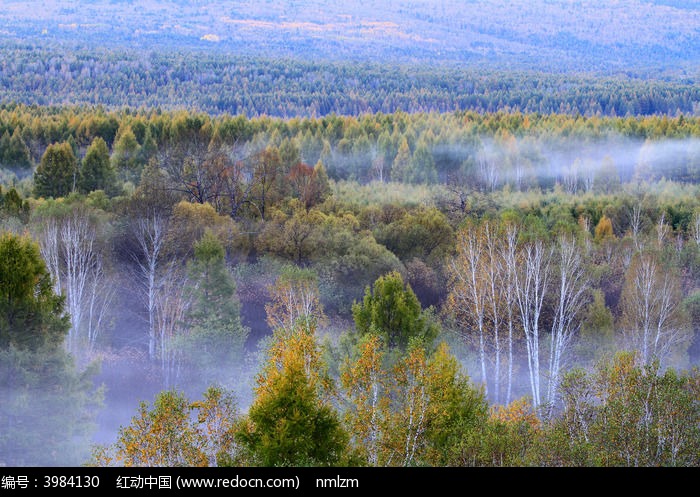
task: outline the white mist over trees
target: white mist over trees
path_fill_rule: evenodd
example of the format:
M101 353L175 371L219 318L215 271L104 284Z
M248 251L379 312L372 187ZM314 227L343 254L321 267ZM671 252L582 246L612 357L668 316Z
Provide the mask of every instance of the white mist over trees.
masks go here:
M479 376L488 398L495 403L510 403L515 358L525 358L531 397L535 408L543 407L548 417L561 407L558 398L562 376L577 360L574 354L580 330L586 319L586 310L595 298L589 268L594 256L590 233L558 235L552 239L535 226L517 225L510 220L486 219L480 222L467 222L458 230L456 252L449 262L451 271L448 283L447 311L454 317L459 336L477 351ZM625 333L620 346L640 351L643 364L658 359L665 368L674 363L680 346L688 344L690 328L682 309L679 281L672 268L662 266L655 250L639 248L630 253L622 289L620 325ZM639 239L634 246L642 246ZM599 246L606 251L604 242Z
M114 130L129 128L139 146L152 139L155 152L115 171L109 191L74 192L59 198L35 198L29 185L2 194L2 226L31 233L37 242L54 292L65 299L67 326L64 352L74 355L86 376L99 364L96 385L104 381L108 408L101 411L101 442L142 436L151 406L138 403L154 399L153 409L163 417L169 408L193 413L217 396L197 401L210 385L235 397L239 410L217 436L202 424L180 425L190 436L176 442L190 446L196 464L218 465L275 460L275 447L295 447L295 439L276 442L278 424L288 421L297 394L303 397L305 415L318 413L342 431L332 431L338 457L299 450L298 457L378 465L485 465L547 460L545 446L561 442L553 451L569 462L588 439L603 447L616 443L602 420L612 403L623 413L634 398L598 398L595 389L618 352L633 350L627 382L643 367L651 388L679 388L694 377L683 369L697 362L698 199L694 178L667 164L674 179L639 180L620 160L642 142L603 132L630 120L570 120L563 116L448 114L345 117L292 121L177 114L116 114ZM384 165L406 157L404 182L396 182L354 154L355 140L368 156L382 141ZM189 148L172 140L188 140L191 133L212 140L205 154L179 168L169 162ZM674 423L663 402L686 402L674 392L659 392L655 423L665 428ZM81 135L76 156L84 162L95 137ZM298 443L316 428L308 419L298 419ZM675 119L669 125L693 135L694 120ZM283 348L304 334L305 345L296 354ZM247 449L239 452L226 443L236 432ZM487 160L497 182L488 182L478 161ZM575 139L555 135L564 122L577 133ZM649 135L662 119L639 121ZM579 159L593 169L564 172ZM95 117L86 112L65 121L78 123ZM690 147L678 160L691 166ZM305 142L311 137L325 145L315 148ZM661 165L647 153L652 172ZM122 453L124 463L142 456ZM308 384L315 367L321 376ZM692 419L691 407L678 405ZM689 445L675 444L680 454Z
M88 454L85 443L89 441L97 412L101 406L102 392L93 386L91 380L94 370L77 367L73 355L63 347L71 325L70 317L65 311L65 297L54 292L50 274L41 256L38 244L28 234L20 235L4 232L0 237L0 380L0 416L3 421L3 435L0 439L0 464L11 466L42 466L79 465Z

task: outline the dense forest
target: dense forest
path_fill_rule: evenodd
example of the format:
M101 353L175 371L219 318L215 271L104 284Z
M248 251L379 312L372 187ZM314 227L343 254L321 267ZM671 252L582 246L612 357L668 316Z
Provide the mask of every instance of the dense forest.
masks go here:
M12 0L0 13L0 101L46 106L101 106L113 111L124 107L203 112L213 115L292 118L403 112L512 112L593 116L696 115L699 111L700 16L696 0L632 0L579 2L484 0L367 0L336 3L319 0L240 0L234 3L218 0L192 2L173 0L46 0L38 8L34 0Z
M0 225L0 343L2 367L0 462L7 465L187 466L698 466L700 415L700 120L691 114L585 115L579 113L470 110L342 114L291 118L143 107L48 106L9 102L0 107Z
M130 49L120 50L79 46L67 49L63 46L36 47L25 43L0 47L0 95L3 100L48 106L99 105L108 108L159 108L165 111L184 110L255 117L268 116L285 118L326 116L332 114L356 116L367 113L476 111L482 112L562 113L587 116L696 115L699 110L700 92L695 74L671 78L643 77L634 73L618 73L607 75L504 69L478 65L458 66L437 62L358 62L229 54L216 51L193 51Z

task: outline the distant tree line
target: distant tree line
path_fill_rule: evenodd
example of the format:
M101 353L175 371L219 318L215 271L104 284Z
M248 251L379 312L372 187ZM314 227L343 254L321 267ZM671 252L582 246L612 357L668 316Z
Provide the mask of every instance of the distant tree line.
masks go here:
M376 180L417 184L452 183L483 191L509 186L518 192L533 188L551 189L556 184L572 192L611 189L619 182L668 180L691 184L700 181L700 120L687 116L607 117L513 112L479 113L467 110L444 113L378 113L344 117L334 114L319 118L279 119L226 114L215 116L198 112L125 109L110 112L101 107L43 107L7 104L0 106L0 163L7 174L22 178L39 169L39 177L45 173L45 155L54 156L62 142L70 145L73 157L65 157L67 162L76 161L63 172L68 181L54 186L62 193L102 189L114 196L126 185L137 185L144 168L154 160L183 189L193 184L188 175L198 176L196 188L209 189L205 192L188 192L192 195L223 195L221 172L235 164L249 166L253 160L274 160L278 154L286 174L300 163L313 167L321 163L331 179L353 179L363 183ZM294 172L297 182L305 177L304 167ZM191 164L182 165L186 156Z
M363 63L284 58L274 59L251 55L232 56L219 51L113 49L74 47L70 50L23 45L0 46L3 64L0 80L0 101L42 105L102 105L111 110L129 107L160 108L167 111L183 109L215 115L223 114L291 118L299 116L320 118L332 114L357 116L366 113L475 111L480 112L562 113L600 116L697 115L700 90L691 78L661 79L629 77L625 75L596 77L581 73L518 71L508 71L479 66L468 67L406 62Z

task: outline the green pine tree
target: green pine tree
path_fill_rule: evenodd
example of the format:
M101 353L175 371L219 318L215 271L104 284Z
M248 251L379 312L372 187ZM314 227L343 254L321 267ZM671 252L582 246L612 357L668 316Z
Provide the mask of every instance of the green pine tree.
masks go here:
M110 162L109 150L105 141L100 137L96 137L88 148L80 169L79 188L82 193L89 193L96 190L113 191L115 186L115 174Z
M76 183L78 172L78 166L77 159L70 144L67 142L53 144L48 146L41 159L41 161L34 174L34 195L37 197L55 198L64 197L75 190Z
M409 284L405 284L400 273L395 270L376 279L372 290L368 285L362 302L355 302L352 307L352 312L357 332L362 335L372 332L378 333L389 347L405 349L413 339L418 339L429 345L437 335L437 326L427 313L422 310L420 302Z
M31 169L32 165L31 155L29 149L20 132L19 127L16 127L9 141L9 148L5 150L4 159L5 166L26 170Z
M0 416L3 426L0 442L0 466L41 466L78 465L87 456L97 410L101 405L103 391L93 386L94 366L78 372L72 357L64 350L63 341L70 326L69 318L64 311L64 298L54 293L50 276L36 243L27 236L5 233L0 236Z
M233 372L236 365L241 365L246 341L250 330L242 324L240 316L240 306L233 277L226 265L224 248L222 244L211 231L207 230L199 241L194 244L194 257L187 266L191 285L192 306L187 318L190 332L180 341L186 361L194 367L196 378L205 385L215 382L224 383L228 380L224 372Z
M302 327L274 343L266 369L259 379L257 393L245 419L236 433L236 438L242 449L242 456L247 465L268 467L291 466L344 466L349 464L348 435L342 426L338 413L328 400L327 390L328 380L323 373L323 363L320 358L320 350L316 343L313 329L309 330Z

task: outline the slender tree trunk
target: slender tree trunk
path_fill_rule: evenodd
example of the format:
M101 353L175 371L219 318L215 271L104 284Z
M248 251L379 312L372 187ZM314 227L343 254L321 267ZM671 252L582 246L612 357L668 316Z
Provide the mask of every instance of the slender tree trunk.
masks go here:
M181 354L176 344L176 339L183 331L181 327L186 318L190 303L185 289L187 285L184 275L171 263L167 267L156 297L156 311L155 316L157 335L156 340L158 347L158 356L165 388L173 388L179 379Z
M90 352L94 351L99 336L105 327L105 323L114 294L114 286L105 281L105 278L101 259L93 268L93 273L91 277L90 292L88 299L87 320L87 336Z
M573 239L560 237L558 245L559 264L558 269L558 297L550 339L550 351L549 380L547 394L547 403L551 414L557 400L561 372L565 355L574 334L578 329L580 324L578 320L579 313L585 303L585 296L588 283L580 250Z
M484 267L483 273L486 277L486 299L489 305L491 332L490 337L493 349L493 360L494 364L493 379L493 389L492 398L495 403L499 403L501 394L501 373L502 340L500 334L502 317L502 287L501 282L503 266L498 255L498 235L488 222L484 225L485 249Z
M685 338L687 330L677 318L680 301L680 289L677 280L669 273L663 269L651 254L642 253L632 261L623 292L623 318L626 335L632 347L639 351L644 365L654 359L663 360L675 346Z
M144 288L148 321L148 352L150 360L155 360L157 355L157 339L158 333L156 325L157 299L159 283L159 273L162 253L166 232L166 220L156 213L152 213L147 217L142 218L136 221L135 234L139 249L139 253L134 255L138 265L140 277Z
M484 294L484 289L479 272L483 248L477 232L473 231L468 234L462 233L460 240L461 263L452 265L457 277L462 280L463 290L471 308L466 310L476 322L477 327L479 359L481 372L481 378L484 385L486 395L488 395L488 378L486 362L484 319L485 315Z
M52 277L54 293L58 295L63 294L62 282L61 255L59 239L59 230L58 223L54 218L49 218L38 236L40 244L40 251L45 262L48 270Z
M522 268L518 275L516 294L521 323L524 331L527 351L529 377L534 408L539 408L542 402L540 387L541 372L540 357L540 318L546 293L548 289L549 265L550 256L544 246L543 241L538 241L525 245L521 259Z
M504 261L505 267L502 284L505 292L505 303L507 315L508 329L508 358L507 387L505 403L510 403L512 399L514 357L515 326L514 308L516 296L517 250L517 228L511 225L506 228L505 241L502 247L503 252L501 259Z
M104 283L104 273L102 269L102 254L97 246L97 235L95 226L85 214L76 212L62 220L51 219L47 222L39 239L42 256L53 279L54 291L64 296L66 300L66 309L70 317L71 326L66 341L66 348L77 357L94 349L98 333L104 324L104 320L112 293L112 288Z
M68 336L68 348L75 353L80 342L81 326L83 322L83 310L86 303L88 288L88 276L93 272L97 259L94 246L95 242L95 231L90 225L87 219L75 215L63 221L60 232L65 271L65 292L67 305L71 321L71 326Z
M699 247L700 245L700 211L696 211L693 217L692 221L691 230L692 238Z

